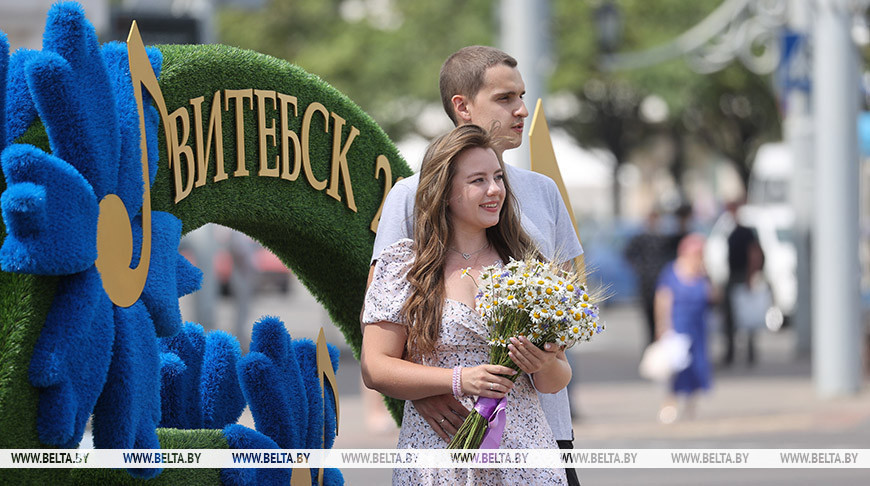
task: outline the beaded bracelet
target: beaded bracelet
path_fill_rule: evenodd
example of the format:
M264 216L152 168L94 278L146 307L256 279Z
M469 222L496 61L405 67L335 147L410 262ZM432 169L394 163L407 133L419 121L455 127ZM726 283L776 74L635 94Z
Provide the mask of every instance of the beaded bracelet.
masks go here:
M452 383L452 388L454 397L458 399L462 397L463 395L461 387L461 366L456 366L453 368Z

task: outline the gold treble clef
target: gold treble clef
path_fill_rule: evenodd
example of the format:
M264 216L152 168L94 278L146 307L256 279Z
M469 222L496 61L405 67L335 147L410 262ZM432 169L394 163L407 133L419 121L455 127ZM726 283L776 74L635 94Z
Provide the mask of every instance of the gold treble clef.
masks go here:
M144 289L150 263L152 234L150 184L142 89L143 86L155 101L161 117L167 137L173 137L172 131L168 129L168 113L162 93L148 57L137 26L134 20L127 41L127 45L131 79L139 117L140 146L143 182L142 227L142 242L139 262L135 268L130 268L133 250L133 237L129 214L121 199L116 194L108 194L100 201L97 234L97 257L96 266L100 273L104 289L114 304L121 307L130 307L136 302ZM168 151L169 162L171 166L172 152Z

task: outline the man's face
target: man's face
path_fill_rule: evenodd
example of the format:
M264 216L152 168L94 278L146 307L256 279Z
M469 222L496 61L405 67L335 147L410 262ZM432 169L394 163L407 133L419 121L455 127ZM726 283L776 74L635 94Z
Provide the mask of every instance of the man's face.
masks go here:
M468 115L465 122L475 124L487 130L493 130L493 123L497 121L498 125L493 132L499 147L503 151L521 146L525 118L529 115L522 98L525 93L525 86L519 71L502 63L486 69L484 76L484 83L481 89L471 100L466 102Z

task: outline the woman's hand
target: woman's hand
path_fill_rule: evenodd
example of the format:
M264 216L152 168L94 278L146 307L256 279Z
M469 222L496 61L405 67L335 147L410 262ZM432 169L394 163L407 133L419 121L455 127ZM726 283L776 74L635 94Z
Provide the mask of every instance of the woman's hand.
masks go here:
M530 375L531 375L553 364L556 359L556 353L559 349L558 345L551 343L547 343L544 350L539 348L524 336L510 338L511 344L508 345L509 352L509 356L520 369Z
M471 395L498 399L503 398L514 386L514 382L502 375L513 376L518 372L508 367L497 365L487 364L474 367L462 369L461 379L462 391L464 395Z

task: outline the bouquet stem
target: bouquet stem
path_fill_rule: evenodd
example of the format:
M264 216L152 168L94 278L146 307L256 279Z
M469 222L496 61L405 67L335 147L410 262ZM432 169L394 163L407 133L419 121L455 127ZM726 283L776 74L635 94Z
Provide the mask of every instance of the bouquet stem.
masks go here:
M459 429L447 447L449 449L475 449L479 447L488 426L488 420L475 410L472 410Z

